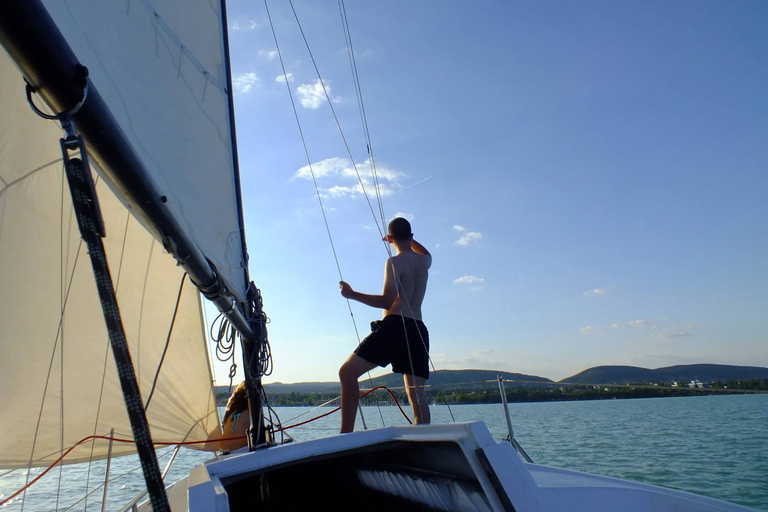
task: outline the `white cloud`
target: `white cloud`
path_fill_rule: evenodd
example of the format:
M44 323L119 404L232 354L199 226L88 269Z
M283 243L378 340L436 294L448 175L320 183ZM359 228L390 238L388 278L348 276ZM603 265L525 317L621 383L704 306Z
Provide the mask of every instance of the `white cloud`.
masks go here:
M472 356L473 355L477 357L490 354L494 351L490 349L480 349L472 352Z
M295 178L312 179L312 173L316 179L319 178L330 175L339 175L344 169L350 165L348 160L344 158L329 158L313 164L305 166L299 169L294 175Z
M691 333L685 331L673 330L665 330L667 331L662 331L654 334L655 337L664 338L668 338L687 337L691 336Z
M254 30L257 26L256 22L253 20L249 20L246 24L242 25L238 22L234 22L231 26L231 30L237 31L240 30Z
M312 164L301 168L294 174L294 178L299 178L311 180L313 172L318 185L321 196L337 198L342 197L358 197L363 195L363 187L368 195L376 195L376 186L366 169L370 169L369 159L358 165L360 178L349 160L345 158L331 158ZM377 169L379 193L383 196L392 196L401 189L401 181L406 175L399 171L379 165ZM333 179L337 183L331 184L320 183Z
M337 197L353 196L362 195L362 188L359 184L351 186L338 186L338 185L325 189L326 194L331 197Z
M292 73L288 73L283 75L278 75L275 80L277 82L287 82L291 83L295 80Z
M470 243L479 241L483 237L482 233L478 232L472 232L467 230L464 226L458 225L454 225L453 228L454 230L463 234L459 239L454 242L455 245L459 245L464 246L471 244Z
M302 84L296 89L302 105L306 108L313 109L318 109L326 100L326 94L334 103L338 103L341 99L335 98L331 95L331 89L329 85L319 79L310 84Z
M273 60L278 57L279 53L275 50L261 50L257 53L261 56L265 57L269 60Z
M611 329L628 328L636 328L647 327L654 328L655 326L653 321L645 319L638 319L627 322L619 323L615 323L611 325Z
M610 290L609 286L605 288L596 288L592 290L587 291L583 293L583 296L588 297L592 297L607 294Z
M469 245L470 243L479 241L483 237L482 233L478 232L467 232L453 243L457 245L464 246Z
M480 278L472 275L467 275L456 279L452 282L455 284L467 283L468 284L482 283L486 280L484 278Z
M397 218L399 217L404 218L409 221L413 221L416 217L414 215L409 213L398 212L391 218Z
M379 164L375 169L377 178L392 181L396 179L399 179L404 176L402 172L391 169ZM372 174L370 159L366 159L363 163L358 165L358 172L361 174ZM344 173L351 177L357 178L357 174L352 166L348 166L344 171Z
M637 319L625 322L620 322L614 323L609 326L602 326L588 325L580 329L581 333L599 332L607 329L614 330L625 329L634 330L649 331L652 337L665 339L692 336L691 332L694 328L694 324L677 325L669 324L665 318L656 321L648 319Z
M259 80L258 76L254 73L250 72L251 73L244 73L238 76L233 79L233 85L236 92L244 94L249 92L254 86L258 88Z
M371 49L367 49L361 50L357 49L354 53L356 59L365 59L370 58L374 55L374 51ZM344 47L339 51L346 55L350 51L349 47Z
M653 334L658 338L666 338L664 339L673 338L688 337L693 336L691 332L694 328L693 324L689 323L682 326L674 325L669 326Z

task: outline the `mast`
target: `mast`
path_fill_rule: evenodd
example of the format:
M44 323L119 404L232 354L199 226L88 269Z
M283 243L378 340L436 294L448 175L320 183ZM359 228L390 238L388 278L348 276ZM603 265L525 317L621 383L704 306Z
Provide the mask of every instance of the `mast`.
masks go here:
M257 359L253 355L259 352L267 341L265 334L267 328L259 323L267 321L261 310L261 297L249 297L249 301L255 306L250 319L253 335L248 337L241 331L242 350L251 428L248 437L248 445L250 450L254 450L258 446L266 443L266 431L264 423L261 376L261 369L251 363ZM247 255L247 247L244 228L244 221L237 145L234 100L233 95L229 93L228 97L231 138L238 212L240 225L241 241L245 255ZM233 90L232 81L226 0L221 0L222 41L227 88L230 92ZM257 293L254 285L246 283L246 288L252 294Z

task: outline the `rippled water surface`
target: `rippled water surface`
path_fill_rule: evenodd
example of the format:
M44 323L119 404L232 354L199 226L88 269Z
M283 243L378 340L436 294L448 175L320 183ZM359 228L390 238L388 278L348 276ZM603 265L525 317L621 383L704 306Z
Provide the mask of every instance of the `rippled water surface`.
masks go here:
M768 394L723 396L519 404L509 404L516 438L535 462L543 464L677 488L768 511ZM55 469L27 492L23 510L31 512L58 510L86 510L85 490L96 491L87 498L87 510L101 510L104 461L90 465L80 464ZM117 510L143 488L143 479L135 457L123 457L112 462L107 510ZM506 437L507 429L501 405L462 405L450 407L456 421L483 420L496 438ZM290 431L298 441L335 434L339 425L338 413ZM365 407L364 414L368 428L381 427L383 417L386 425L402 425L406 423L396 407ZM166 481L171 482L186 475L190 469L208 458L207 454L182 449ZM10 473L0 472L0 497L6 497L23 485L27 477L25 470ZM276 408L284 425L308 419L327 410L310 411L304 408ZM446 406L434 406L432 410L433 422L451 422L451 416ZM9 512L22 510L22 499L18 498L2 509ZM169 459L170 449L161 449L161 467ZM32 478L42 470L32 469Z

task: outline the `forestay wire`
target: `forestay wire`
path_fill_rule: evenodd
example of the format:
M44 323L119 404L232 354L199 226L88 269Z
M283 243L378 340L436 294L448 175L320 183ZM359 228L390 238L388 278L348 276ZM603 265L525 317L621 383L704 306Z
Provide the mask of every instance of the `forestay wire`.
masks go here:
M343 276L328 220L313 168L306 141L292 92L287 78L287 74L283 58L269 8L267 0L264 0L265 7L272 32L286 85L300 136L303 148L310 172L326 230L331 247L339 277L343 282ZM346 300L358 344L361 342L360 334L356 322L349 299ZM382 425L385 425L383 414L379 406L377 405ZM301 26L292 3L290 3L295 17L301 31ZM373 382L369 371L368 374L369 380L372 388ZM336 118L338 128L341 131L340 125L334 111L334 118ZM351 152L344 139L345 147L346 145L351 159ZM366 195L372 213L373 209ZM314 59L310 50L310 55L314 64ZM326 98L330 101L326 90ZM304 37L305 45L307 42L305 37ZM381 231L377 222L377 228ZM309 47L307 43L307 50L309 51ZM315 67L319 75L316 64ZM325 92L324 84L323 88Z
M373 217L380 237L384 237L385 226L379 224L379 221L375 213L361 176L359 172L345 135L344 134L334 107L316 62L310 48L309 44L295 10L292 0L288 0L291 8L309 55L326 99L329 106L341 138L351 162L353 168L357 176L362 191Z
M383 227L387 225L375 162L369 129L363 99L356 63L349 25L343 0L339 0L338 4L340 13L342 28L344 33L346 45L359 111L369 159L379 210L380 219ZM385 247L391 257L391 251L389 245L385 243Z
M364 132L379 213L378 218L374 209L340 123L326 86L313 55L292 1L288 1L311 60L340 135L358 180L362 192L365 198L388 256L392 258L392 251L390 245L384 240L384 233L387 225L384 210L381 190L375 165L375 161L362 96L352 42L343 0L339 0L339 7L353 78L357 100ZM342 274L331 232L310 157L293 96L287 77L286 70L267 2L264 0L267 12L286 84L311 175L336 264L340 279L343 280ZM401 286L393 266L397 296L404 299L406 304L410 308L409 300L401 292ZM358 341L360 344L360 337L349 299L347 303ZM406 331L406 343L408 347L409 360L412 374L413 374L413 363L410 359L410 350ZM418 328L422 344L426 348L426 342ZM432 369L436 371L430 356L429 358ZM372 378L369 371L368 376L373 388ZM453 414L448 405L451 418L455 421ZM383 416L379 408L380 415L383 423Z
M382 196L375 163L374 153L367 121L355 56L344 0L338 0L341 22L346 42L351 72L353 79L360 116L370 162L371 170L382 226L387 225ZM405 294L400 293L401 285L394 266L392 267L398 298L404 299L408 309L412 311L408 298ZM412 373L414 372L413 364L410 353L410 346L404 317L403 326L409 357L409 361ZM420 329L416 329L427 354L433 373L436 371ZM389 258L392 257L391 246L384 241L384 246ZM451 418L455 422L454 416L450 406L446 401ZM435 378L442 392L444 391L442 384L439 379Z

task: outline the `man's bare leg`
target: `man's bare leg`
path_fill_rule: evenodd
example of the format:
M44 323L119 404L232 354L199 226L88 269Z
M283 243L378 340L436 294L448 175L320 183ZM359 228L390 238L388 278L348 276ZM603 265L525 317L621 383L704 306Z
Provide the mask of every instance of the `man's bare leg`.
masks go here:
M422 377L405 374L403 375L406 392L414 413L414 424L430 424L431 417L425 389L425 379Z
M364 373L370 370L377 365L369 362L353 353L342 366L339 371L339 375L341 386L341 413L342 419L340 433L345 433L353 431L359 400L359 389L358 378Z

